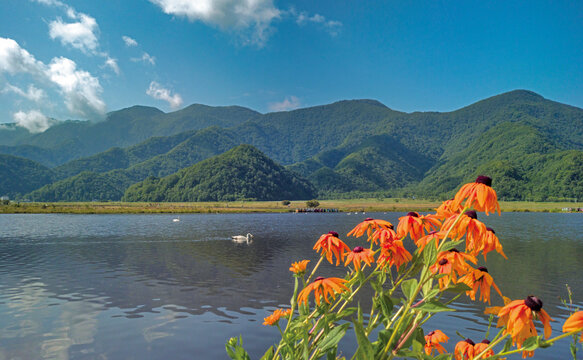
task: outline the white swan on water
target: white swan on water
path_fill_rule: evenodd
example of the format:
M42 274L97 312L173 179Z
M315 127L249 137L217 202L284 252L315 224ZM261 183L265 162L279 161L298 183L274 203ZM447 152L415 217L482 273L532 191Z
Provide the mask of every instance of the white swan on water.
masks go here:
M236 235L231 237L233 242L239 243L243 243L244 242L249 243L252 241L249 239L253 237L253 235L249 233L248 232L246 236L240 235Z
M174 222L180 222L180 217L176 217L178 218L173 218L172 222L173 221Z

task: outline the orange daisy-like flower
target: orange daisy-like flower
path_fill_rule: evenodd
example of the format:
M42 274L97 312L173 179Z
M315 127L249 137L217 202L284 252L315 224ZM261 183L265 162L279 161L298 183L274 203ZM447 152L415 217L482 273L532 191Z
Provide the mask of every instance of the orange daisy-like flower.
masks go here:
M280 319L280 318L289 316L290 313L291 315L291 309L285 309L287 310L280 309L276 309L272 314L265 318L264 319L263 325L270 326L277 324Z
M436 210L436 214L438 218L442 220L446 219L455 214L461 213L462 209L460 205L455 203L454 199L450 199L443 202L442 203Z
M305 287L298 295L298 304L307 303L309 295L313 290L316 304L319 305L323 296L326 303L330 303L329 294L332 300L334 300L336 295L349 290L344 284L348 281L343 279L334 277L327 278L321 277L317 277L313 282Z
M475 345L474 348L474 352L475 356L479 355L481 353L489 346L490 342L489 340L485 339L481 342ZM484 354L477 358L475 358L475 360L480 359L484 359L494 355L495 354L493 350L494 349L488 349Z
M581 335L580 342L583 342L583 311L578 311L570 316L565 322L563 326L562 331L566 333L568 332L577 331L582 331Z
M500 254L506 259L508 259L506 255L504 254L502 246L493 229L487 226L485 236L482 237L482 243L479 251L481 251L486 261L486 256L488 252L496 250Z
M465 235L466 237L466 251L476 256L480 248L482 248L483 238L487 232L485 224L477 220L477 213L473 209L462 214L460 220L456 223L458 215L454 215L445 220L442 229L448 230L452 228L449 234L451 238L459 239Z
M491 212L497 211L500 216L500 207L497 200L497 196L495 191L491 186L492 180L489 176L479 175L474 183L470 183L463 185L454 197L454 203L459 207L465 198L464 207L470 208L471 207L478 211L484 211L488 216L490 211Z
M411 238L416 241L424 235L424 230L427 231L435 230L441 226L441 223L438 218L434 215L430 215L422 216L415 212L409 212L407 215L399 218L399 223L397 227L397 237L401 239L410 234Z
M365 264L370 266L373 261L374 263L374 252L370 249L366 249L360 246L356 246L346 257L345 266L352 262L355 269L359 271L361 267L361 262L364 262Z
M549 322L554 320L542 309L543 304L541 300L533 296L529 296L523 300L516 300L511 302L502 308L498 314L499 318L497 327L506 326L504 333L510 335L517 347L521 347L524 341L528 338L533 336L537 336L537 332L532 319L537 318L543 323L544 329L544 334L545 338L550 337L552 330ZM524 351L522 357L533 356L534 352L528 351Z
M452 264L445 258L441 258L443 259L438 260L436 264L435 264L430 267L430 271L434 274L446 274L446 276L440 277L438 281L439 281L440 291L449 286L449 285L452 280L452 275L454 275Z
M347 236L353 235L356 237L360 237L366 232L369 239L373 230L386 229L393 229L393 225L388 221L377 219L367 218L359 224L348 233Z
M290 268L288 269L296 275L299 276L303 275L306 271L307 264L311 261L309 260L303 260L301 261L292 263Z
M425 339L426 343L424 348L426 354L432 356L434 351L438 351L438 353L442 354L447 352L444 347L439 343L444 342L448 342L449 338L440 330L435 330L425 335Z
M475 348L474 350L475 343L470 339L466 339L457 343L454 350L456 360L471 360L474 358L475 352Z
M490 290L492 286L495 289L501 297L503 297L499 289L495 283L492 277L488 272L487 267L480 267L476 269L471 269L471 271L459 279L459 282L463 283L469 286L472 290L467 291L466 293L471 299L475 301L478 288L480 291L480 296L479 300L490 303Z
M466 262L469 261L475 264L477 261L475 257L469 254L459 252L456 248L451 250L442 252L438 254L436 265L435 264L430 267L430 271L434 274L445 274L449 275L439 278L440 289L446 288L451 283L457 283L457 278L469 272L473 268Z
M432 241L435 240L435 243L436 247L439 247L440 240L444 238L445 234L441 232L435 231L431 231L430 233L422 237L416 241L415 242L419 249L423 251L424 247Z
M378 241L379 241L381 245L387 242L391 242L395 240L397 240L397 236L395 232L392 228L380 228L375 230L370 239L371 239L372 244L374 244Z
M321 256L325 255L327 260L332 264L332 255L335 255L336 259L336 265L338 265L342 259L343 262L345 255L345 253L350 251L350 249L343 241L338 238L338 232L330 231L329 233L321 235L321 236L316 243L313 248L317 252L321 250L322 251Z
M377 261L383 267L387 265L392 266L396 266L398 270L400 266L408 262L412 259L412 255L407 251L403 245L402 240L393 240L395 241L383 243L381 247L381 251Z

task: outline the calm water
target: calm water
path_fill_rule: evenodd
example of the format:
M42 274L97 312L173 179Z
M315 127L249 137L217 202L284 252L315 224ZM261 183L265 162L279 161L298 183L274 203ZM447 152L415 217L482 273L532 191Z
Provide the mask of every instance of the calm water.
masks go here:
M276 307L289 303L293 281L288 269L291 262L303 259L316 259L311 248L320 234L333 230L345 234L365 217L383 218L395 223L402 213L328 214L286 214L180 215L181 222L172 222L172 215L0 215L0 359L225 359L224 343L230 337L242 334L245 346L253 358L258 358L277 338L277 330L262 325L263 318ZM583 306L583 235L583 214L506 213L501 216L480 217L482 221L495 229L510 260L506 261L495 253L488 257L489 270L506 296L516 299L532 294L543 299L545 308L556 321L553 325L554 334L558 334L566 314L558 298L567 298L566 283L572 288L577 305ZM484 305L463 300L455 304L457 312L435 317L425 329L441 328L451 338L447 348L450 352L458 340L455 329L478 342L483 337L487 319L482 313ZM566 340L551 348L537 352L536 359L569 359L568 345ZM229 236L248 232L255 234L253 244L234 244ZM324 266L320 275L329 276L336 273L337 269ZM348 245L357 246L358 240L349 238ZM501 300L493 295L497 306ZM350 347L344 353L350 355Z

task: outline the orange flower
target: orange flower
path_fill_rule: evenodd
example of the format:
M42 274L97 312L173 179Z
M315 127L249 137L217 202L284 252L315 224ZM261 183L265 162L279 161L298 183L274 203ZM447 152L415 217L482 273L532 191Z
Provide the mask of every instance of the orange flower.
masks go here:
M544 335L547 339L551 334L552 330L549 322L554 320L542 309L543 304L541 300L533 296L528 296L526 299L513 301L503 307L498 314L499 318L497 327L506 326L503 333L510 334L516 347L521 347L525 339L533 336L537 336L537 331L532 320L536 317L543 323L544 329ZM524 351L522 357L533 356L534 352L530 351Z
M377 240L379 240L381 245L384 243L393 241L397 239L397 236L395 232L392 228L388 229L389 228L380 228L375 230L375 231L372 235L371 240L372 244L375 244Z
M416 241L422 236L424 231L436 230L441 224L437 217L434 215L430 215L422 216L415 212L409 212L407 215L399 218L399 223L397 227L397 236L400 240L409 234L414 241Z
M495 190L491 188L492 180L489 176L479 175L474 183L469 183L462 186L455 196L454 199L455 206L460 206L464 199L466 199L464 207L468 208L472 207L478 211L484 211L488 216L490 211L491 212L497 211L500 216L500 207L497 200L497 196Z
M449 284L452 280L453 268L451 263L445 258L443 258L439 260L435 264L430 267L430 271L434 274L446 274L447 276L440 277L438 281L439 281L440 291L449 286Z
M321 256L325 255L327 260L332 264L333 263L332 258L333 253L336 257L336 265L338 265L342 259L343 262L345 256L345 252L349 252L350 248L341 240L338 237L338 232L330 231L329 233L321 235L321 236L316 243L313 248L314 250L318 251L322 250Z
M486 227L486 231L485 236L482 237L482 241L481 248L478 250L481 251L486 261L486 254L491 251L496 250L500 254L506 259L508 259L506 255L504 254L502 246L493 229L489 227Z
M583 311L578 311L570 316L565 322L562 329L563 332L582 331L581 335L580 342L583 342Z
M277 324L280 319L280 318L289 316L290 313L291 315L291 309L281 310L283 309L276 309L272 314L265 318L264 319L263 325L273 326L273 325Z
M490 342L489 340L485 339L481 342L475 345L474 348L474 352L475 356L479 355L481 353L489 346ZM483 355L478 358L475 358L475 360L480 359L484 359L494 355L494 350L490 349L483 354Z
M369 267L373 261L374 263L374 252L370 249L366 249L360 246L356 246L346 257L345 266L347 266L351 262L353 263L355 270L359 271L361 267L361 262L365 262Z
M436 214L439 219L446 219L453 215L458 213L462 211L462 209L459 205L454 202L454 199L450 199L443 202L442 203L436 210Z
M450 282L457 283L457 278L469 272L473 268L465 261L469 261L476 264L477 260L474 256L464 253L459 252L456 248L451 250L440 252L438 255L436 263L430 267L430 271L434 274L445 274L449 275L439 278L440 289L446 288Z
M307 265L310 261L311 260L303 260L301 261L292 263L290 268L288 269L296 275L299 276L303 275L305 273Z
M440 240L443 239L445 234L441 232L435 231L431 231L430 233L422 237L415 242L419 249L423 250L425 246L435 239L435 243L436 247L436 249L439 245Z
M479 300L490 303L490 289L492 285L502 298L503 296L495 283L492 277L488 272L487 267L480 267L476 269L471 269L471 271L458 280L473 289L466 292L466 293L471 299L475 301L477 291L480 289L480 296Z
M321 277L317 277L312 283L308 285L299 293L298 298L298 304L308 303L308 296L313 290L315 299L317 305L320 305L322 295L326 303L330 303L328 296L330 295L333 301L336 293L340 294L344 291L350 291L344 284L348 281L343 279L334 277L327 278Z
M377 219L367 218L359 224L348 233L347 236L353 235L356 237L360 237L366 232L368 237L370 238L373 228L374 230L385 229L393 229L393 225L388 221Z
M452 216L445 220L442 228L446 231L451 228L450 235L451 238L459 239L465 235L466 237L466 251L474 255L477 255L480 248L482 248L483 238L487 232L486 227L483 223L477 220L477 214L473 209L462 214L460 220L455 224L458 214Z
M449 338L440 330L435 330L425 335L425 339L426 343L424 348L426 354L432 356L434 351L437 350L441 354L448 352L444 348L439 342L448 342Z
M457 343L454 350L456 360L471 360L474 358L475 352L474 348L475 344L471 339L466 339Z
M396 266L398 270L401 265L411 260L412 258L411 254L407 251L403 245L402 240L393 240L395 241L383 243L381 247L381 252L379 257L377 261L379 265L384 266L388 265L391 266Z

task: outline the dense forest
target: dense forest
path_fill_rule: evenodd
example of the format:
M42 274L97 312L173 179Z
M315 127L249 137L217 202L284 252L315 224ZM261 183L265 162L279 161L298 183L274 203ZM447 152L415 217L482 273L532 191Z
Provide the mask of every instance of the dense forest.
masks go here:
M285 167L287 173L293 172L296 180L315 190L314 197L327 198L375 196L414 196L441 199L451 196L460 184L472 180L479 174L491 175L500 197L509 200L549 200L581 198L583 175L583 109L554 102L530 91L518 90L489 98L455 111L445 113L431 112L405 113L393 110L374 100L353 100L291 111L262 114L242 107L213 107L196 104L168 114L154 108L137 106L113 112L103 122L62 121L42 133L32 134L10 123L0 128L0 195L39 201L92 200L118 200L131 188L166 184L167 179L206 160L225 153L242 144L251 145L272 161ZM207 173L198 175L197 199L213 197L202 193L217 192L215 198L261 198L260 193L250 194L228 184L228 194L212 187ZM236 175L223 168L224 174L213 179L227 185L226 177ZM280 199L293 197L280 193Z

